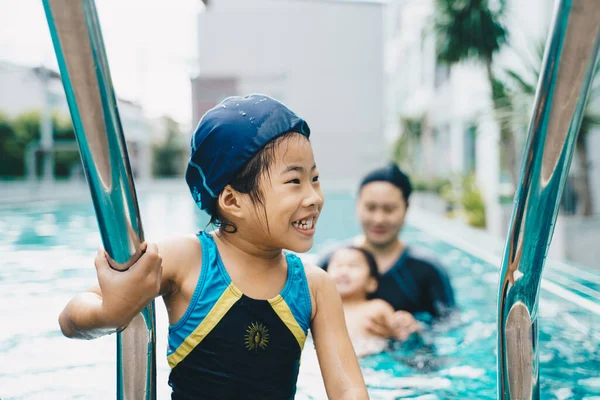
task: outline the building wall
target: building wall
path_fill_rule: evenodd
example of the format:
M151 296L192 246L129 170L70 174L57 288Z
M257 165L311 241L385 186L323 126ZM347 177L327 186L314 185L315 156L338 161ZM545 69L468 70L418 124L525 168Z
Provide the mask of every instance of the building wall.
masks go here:
M245 0L213 0L199 19L199 78L194 85L196 92L194 98L208 98L197 91L207 91L215 104L226 95L208 88L211 81L225 89L235 87L233 95L241 95L256 92L268 94L283 101L308 122L312 131L311 139L323 180L338 184L353 183L366 171L383 162L386 155L384 135L385 104L384 47L384 31L383 4L363 3L264 0L249 2ZM194 111L196 115L210 105L210 101Z
M203 114L212 108L218 102L234 93L238 93L238 84L236 78L214 78L198 76L192 79L192 126L196 126Z
M6 62L0 62L0 112L10 116L15 116L25 111L34 109L41 110L45 107L47 98L52 107L62 110L68 110L62 84L56 73L51 74L48 80L47 92L48 96L46 97L43 81L44 75L43 71Z

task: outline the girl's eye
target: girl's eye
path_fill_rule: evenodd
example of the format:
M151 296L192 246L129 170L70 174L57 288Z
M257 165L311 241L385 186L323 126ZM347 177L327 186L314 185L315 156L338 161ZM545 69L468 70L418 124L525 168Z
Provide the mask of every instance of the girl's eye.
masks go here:
M300 179L293 179L289 181L286 183L300 184Z
M318 182L319 180L319 176L315 176L312 181L314 182Z

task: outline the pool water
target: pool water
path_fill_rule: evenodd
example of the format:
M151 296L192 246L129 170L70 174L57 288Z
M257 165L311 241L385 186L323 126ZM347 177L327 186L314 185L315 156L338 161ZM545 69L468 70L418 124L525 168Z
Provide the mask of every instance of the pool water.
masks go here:
M90 341L68 340L61 335L57 321L58 314L72 296L95 283L94 254L101 243L92 204L87 200L73 203L42 203L4 207L0 211L0 399L109 399L115 397L115 336ZM407 225L402 236L409 243L428 248L448 266L460 311L453 319L426 330L422 338L402 344L391 344L390 351L362 359L361 364L372 399L496 399L496 305L498 274L497 268L448 244L421 230ZM600 316L542 289L539 309L541 384L542 399L600 399ZM186 192L173 194L159 193L140 196L142 218L146 239L151 241L166 236L195 231L206 226L207 218L198 211ZM353 218L354 202L350 194L330 193L318 227L314 252L330 244L359 233ZM157 328L158 399L169 398L168 376L169 370L166 360L167 317L161 300L157 300ZM598 289L600 278L596 273L582 271L580 283L588 295ZM297 398L324 399L320 388L302 384ZM549 267L544 276L561 275Z

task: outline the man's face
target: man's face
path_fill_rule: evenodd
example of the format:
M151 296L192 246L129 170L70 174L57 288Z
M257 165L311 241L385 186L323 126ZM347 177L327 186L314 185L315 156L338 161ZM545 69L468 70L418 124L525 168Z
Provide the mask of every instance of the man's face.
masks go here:
M376 181L367 184L361 189L357 204L357 215L364 233L367 241L374 247L383 247L390 244L397 239L403 225L407 209L407 205L405 201L401 190L391 183L382 181Z

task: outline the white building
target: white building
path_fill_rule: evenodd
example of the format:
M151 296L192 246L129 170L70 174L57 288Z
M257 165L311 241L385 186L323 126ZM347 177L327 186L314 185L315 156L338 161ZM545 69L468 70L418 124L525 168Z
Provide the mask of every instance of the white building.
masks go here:
M506 189L501 176L499 130L493 114L485 66L467 62L450 68L436 63L435 38L431 25L435 0L343 1L339 0L211 0L199 18L199 73L192 81L194 126L203 113L227 96L261 92L279 98L307 120L312 129L315 154L327 187L353 185L365 171L382 163L390 155L392 142L401 132L401 119L426 120L417 164L418 172L430 177L444 177L474 172L486 204L486 218L489 232L502 237L506 236L511 209L498 203L501 194L512 194L512 187ZM554 10L554 0L507 0L509 43L494 59L495 67L521 68L523 54L532 53L534 44L545 38ZM572 227L562 228L559 218L551 253L558 257L577 252L567 240ZM590 146L594 184L592 188L596 209L600 209L600 162L600 146ZM600 134L592 134L590 144L600 142Z
M194 124L198 122L201 115L227 96L249 94L255 92L268 94L282 101L308 121L312 133L311 138L322 178L329 187L354 185L356 180L368 170L381 164L386 158L385 138L386 101L384 68L385 30L384 17L385 5L380 2L355 1L255 0L211 0L199 18L199 75L192 80Z
M431 29L431 21L434 11L434 0L411 1L391 0L388 4L388 18L391 29L386 65L393 91L390 95L396 103L391 102L390 121L406 118L427 118L430 131L425 133L421 168L430 176L448 176L453 173L475 172L478 185L484 195L489 232L505 238L510 210L499 205L498 198L504 191L501 182L499 132L491 110L490 89L484 66L472 62L454 66L451 70L436 64L435 43L434 33ZM555 0L508 0L506 22L510 41L494 59L495 68L509 68L519 71L523 68L523 56L530 56L533 60L534 45L545 40L552 18L555 4ZM550 254L560 258L566 255L583 263L587 263L578 254L589 252L576 246L572 239L580 229L572 224L579 223L573 219L567 221L559 219ZM589 138L592 185L592 197L597 211L600 207L600 132L594 132ZM578 163L574 159L571 170L576 172ZM472 125L477 125L477 134L473 133ZM596 236L587 233L588 237L598 240Z
M390 10L394 10L399 27L390 42L390 73L396 77L396 111L401 118L426 118L431 132L425 132L425 142L423 168L428 175L447 176L452 173L475 172L486 202L492 211L500 193L499 146L498 128L493 117L489 83L483 65L475 63L466 63L454 66L450 69L443 65L436 65L435 36L431 28L434 5L434 0L423 0L416 2L408 2L397 0L391 2ZM513 1L508 1L507 27L510 34L510 44L495 57L495 64L518 68L520 60L518 54L532 50L531 45L543 38L550 22L554 2L550 0L534 0L526 2ZM494 215L490 215L491 230L497 233L500 228ZM478 134L474 135L475 124Z
M56 112L66 117L70 114L60 75L56 72L42 67L28 67L6 62L0 61L0 112L10 117L15 117L24 112L35 110L43 112L49 107L49 112ZM122 99L118 99L118 109L126 139L132 168L138 177L143 178L150 178L150 148L151 144L147 139L150 128L150 121L145 117L141 105Z

